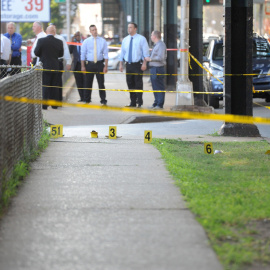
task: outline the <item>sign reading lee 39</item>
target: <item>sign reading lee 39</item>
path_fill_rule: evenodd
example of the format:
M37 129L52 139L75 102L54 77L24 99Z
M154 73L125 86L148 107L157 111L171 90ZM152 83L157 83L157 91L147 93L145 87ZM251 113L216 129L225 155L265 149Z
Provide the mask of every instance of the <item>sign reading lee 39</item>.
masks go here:
M1 21L6 22L36 22L34 21L49 22L50 20L50 0L1 0Z

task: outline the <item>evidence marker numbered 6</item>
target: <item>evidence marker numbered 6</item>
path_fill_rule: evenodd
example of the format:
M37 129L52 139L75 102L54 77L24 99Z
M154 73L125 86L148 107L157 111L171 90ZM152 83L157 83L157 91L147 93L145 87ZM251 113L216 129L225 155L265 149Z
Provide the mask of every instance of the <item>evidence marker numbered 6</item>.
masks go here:
M152 131L148 130L145 130L144 133L144 143L151 143L152 141Z
M117 137L117 127L115 126L109 126L109 139L116 139Z
M52 138L56 138L63 137L63 125L51 125L50 128L51 128L50 133L50 137Z
M204 153L209 155L214 154L213 148L213 144L211 143L204 143Z

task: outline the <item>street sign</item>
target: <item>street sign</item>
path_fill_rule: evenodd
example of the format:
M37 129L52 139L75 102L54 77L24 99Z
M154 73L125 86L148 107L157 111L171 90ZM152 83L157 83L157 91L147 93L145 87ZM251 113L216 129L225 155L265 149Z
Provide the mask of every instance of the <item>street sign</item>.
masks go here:
M66 3L66 0L55 0L55 3Z
M7 0L3 1L4 0L0 1L0 8L1 18L0 18L2 22L33 22L38 21L45 22L49 22L51 17L50 14L50 1L48 0L34 0L36 1L30 0L31 1L25 0L27 1L21 0Z

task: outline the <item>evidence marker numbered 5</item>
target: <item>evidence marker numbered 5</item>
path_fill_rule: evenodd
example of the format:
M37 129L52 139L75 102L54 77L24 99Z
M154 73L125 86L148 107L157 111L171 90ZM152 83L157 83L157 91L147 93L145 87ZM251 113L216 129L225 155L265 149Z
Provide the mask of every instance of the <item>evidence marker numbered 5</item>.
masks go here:
M204 153L209 155L214 154L213 148L213 144L211 143L204 143Z
M145 130L144 133L144 143L151 143L152 141L152 131L148 130Z
M50 128L51 128L50 133L50 137L52 138L56 138L63 137L63 125L51 125Z

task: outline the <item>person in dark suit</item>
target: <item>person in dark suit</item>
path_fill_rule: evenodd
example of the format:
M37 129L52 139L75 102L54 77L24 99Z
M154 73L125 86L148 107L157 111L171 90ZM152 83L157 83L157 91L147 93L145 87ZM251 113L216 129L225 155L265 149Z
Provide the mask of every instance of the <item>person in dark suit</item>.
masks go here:
M84 89L82 89L84 86L84 77L83 73L80 73L81 71L81 56L80 58L81 52L81 45L70 45L69 48L70 54L73 54L72 71L80 71L80 72L74 72L74 74L80 98L78 101L79 102L84 102ZM81 34L78 30L74 35L72 39L72 42L81 43L83 42Z
M47 36L38 40L36 47L34 51L35 55L39 57L43 65L43 69L54 70L59 70L59 63L58 58L63 56L64 51L63 46L63 42L53 36L57 33L55 33L55 27L51 25L46 29ZM59 100L58 95L58 90L57 86L59 81L57 80L58 76L57 72L49 71L43 71L43 99L46 100L51 99L55 100ZM46 110L48 106L43 104L42 108ZM57 109L57 106L52 106L53 109ZM49 86L56 86L54 87L47 87Z

